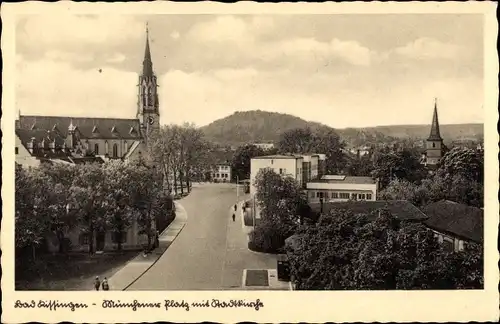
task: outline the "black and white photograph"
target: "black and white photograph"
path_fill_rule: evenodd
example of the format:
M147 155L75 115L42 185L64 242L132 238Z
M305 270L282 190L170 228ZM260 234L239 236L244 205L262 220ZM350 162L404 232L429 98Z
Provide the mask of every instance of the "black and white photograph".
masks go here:
M498 191L498 182L487 184L486 178L498 179L498 160L486 162L488 136L499 136L487 119L497 119L496 110L487 99L485 13L463 11L454 13L437 12L317 13L181 13L59 12L40 11L15 15L11 88L13 93L9 131L14 132L15 148L5 145L3 155L12 153L13 191L10 216L13 233L6 244L6 223L2 224L2 246L12 245L14 291L19 292L83 292L99 301L111 292L227 291L256 294L277 291L294 295L301 291L406 291L485 291L487 275L485 242L495 246L497 232L486 234L486 228L498 224L497 194L486 196L485 186Z

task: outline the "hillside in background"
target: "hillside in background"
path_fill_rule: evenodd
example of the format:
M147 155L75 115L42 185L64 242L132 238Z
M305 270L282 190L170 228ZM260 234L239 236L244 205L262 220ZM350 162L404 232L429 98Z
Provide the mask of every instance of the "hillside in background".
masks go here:
M213 122L201 128L209 140L221 145L231 145L235 146L248 143L277 142L282 133L295 128L309 127L314 130L330 127L320 123L307 121L298 117L286 114L256 110L255 111L237 112L231 115ZM396 125L392 126L382 126L362 128L356 128L336 129L336 131L349 146L357 146L372 142L389 142L397 138L425 139L428 135L430 125ZM455 124L453 125L441 125L441 133L446 142L471 139L482 138L483 134L483 124Z

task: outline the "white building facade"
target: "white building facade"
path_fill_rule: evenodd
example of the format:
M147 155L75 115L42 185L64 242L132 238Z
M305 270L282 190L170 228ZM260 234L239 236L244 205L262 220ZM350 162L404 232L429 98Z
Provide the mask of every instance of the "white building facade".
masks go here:
M303 157L294 155L271 155L269 156L265 156L255 157L251 159L250 189L250 194L253 195L256 193L256 187L255 182L257 175L260 170L268 168L283 176L289 176L295 179L301 187L303 184Z
M217 165L216 165L215 169L212 173L212 180L216 182L230 182L231 180L232 175L231 166L228 164L219 164Z
M339 175L326 175L319 179L308 182L306 186L308 193L308 201L311 203L319 203L321 198L325 202L339 202L351 200L360 200L375 201L377 196L378 188L378 180L370 177L359 177Z

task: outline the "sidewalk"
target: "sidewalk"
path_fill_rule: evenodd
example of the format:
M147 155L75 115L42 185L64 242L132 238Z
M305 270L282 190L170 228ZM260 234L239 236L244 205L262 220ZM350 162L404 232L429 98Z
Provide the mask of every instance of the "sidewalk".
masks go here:
M109 285L111 290L125 290L130 286L152 267L168 248L183 229L187 221L187 214L182 205L175 201L175 208L176 216L172 223L159 235L159 247L154 250L150 254L145 257L141 253L135 258L129 262L109 279Z
M243 203L251 197L248 195L239 197L237 217L234 222L228 216L228 225L226 249L227 250L223 273L223 290L291 290L288 282L282 282L277 280L276 270L277 262L277 256L272 254L260 253L249 250L248 247L249 234L253 228L252 226L245 226L242 208ZM266 285L251 286L247 284L248 273L252 274L256 270L266 272L267 281ZM232 206L228 212L230 215L235 211Z

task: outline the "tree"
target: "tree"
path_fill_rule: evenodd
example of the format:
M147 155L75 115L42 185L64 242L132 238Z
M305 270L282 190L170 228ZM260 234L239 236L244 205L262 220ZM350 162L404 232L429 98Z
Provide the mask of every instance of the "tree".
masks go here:
M402 289L437 289L474 288L482 286L482 272L481 257L473 250L449 253L445 252L434 237L433 233L420 224L404 222L397 219L384 208L369 215L365 214L355 215L350 211L333 209L330 213L322 216L317 224L300 227L297 232L296 245L287 247L293 279L298 290L349 289L379 290ZM465 267L463 271L453 271L458 266Z
M65 246L66 238L66 233L78 225L78 222L68 210L68 206L70 199L70 188L75 175L76 166L64 164L42 164L37 172L45 177L47 185L52 189L48 191L44 204L46 211L50 217L50 230L55 234L58 241L59 253L65 253L68 247Z
M403 150L397 152L380 150L374 154L373 159L374 168L371 174L373 177L378 178L381 188L385 188L392 180L397 178L401 179L405 179L411 182L419 183L425 176L425 172L422 165L420 163L418 152L414 150L403 149Z
M44 201L45 196L49 191L43 178L32 170L23 169L20 165L16 165L15 170L15 244L16 248L20 248L31 247L33 260L35 257L35 248L41 244L46 233L49 229L50 221L49 216L41 207Z
M107 193L104 197L107 207L105 218L109 228L112 232L117 242L117 248L120 252L122 248L123 233L130 227L132 223L138 216L138 211L132 208L132 198L135 190L134 181L143 181L137 173L136 166L118 160L116 161L110 161L103 165L103 173L104 177L103 181L107 187Z
M437 173L446 178L452 178L456 176L460 176L467 179L483 184L484 152L468 148L458 147L454 147L444 155L440 162L440 166Z
M302 223L305 207L307 204L307 200L300 187L296 181L290 177L282 177L270 169L263 169L257 174L256 181L257 192L256 196L261 212L261 217L260 222L250 236L250 240L249 247L262 252L275 253L279 251L284 245L285 239L291 235L300 222Z
M370 155L363 155L363 156L352 158L347 161L347 166L346 171L348 175L355 176L370 176L372 171L373 171L373 163L371 159Z
M134 176L130 182L131 202L131 206L137 211L137 221L139 228L139 234L143 234L147 236L147 248L151 248L151 241L152 237L155 233L153 231L153 223L154 225L156 215L154 211L161 192L160 179L159 173L155 167L150 167L145 165L137 164L132 166L134 167Z
M289 130L281 135L278 145L278 151L282 153L294 153L298 154L321 153L326 155L326 163L325 168L327 173L332 174L340 173L344 169L345 161L345 156L343 152L345 145L345 143L341 141L337 133L332 129L319 129L313 132L309 127Z
M258 147L254 145L245 145L237 148L235 152L231 163L233 180L240 179L249 179L250 175L251 159L255 157L265 155L265 151Z
M87 233L89 237L89 254L94 253L94 240L97 232L104 232L108 228L109 218L109 201L107 198L108 193L106 189L106 183L103 182L104 176L103 169L100 164L96 163L79 165L76 169L75 176L69 195L71 215L77 219L80 228L83 233Z

